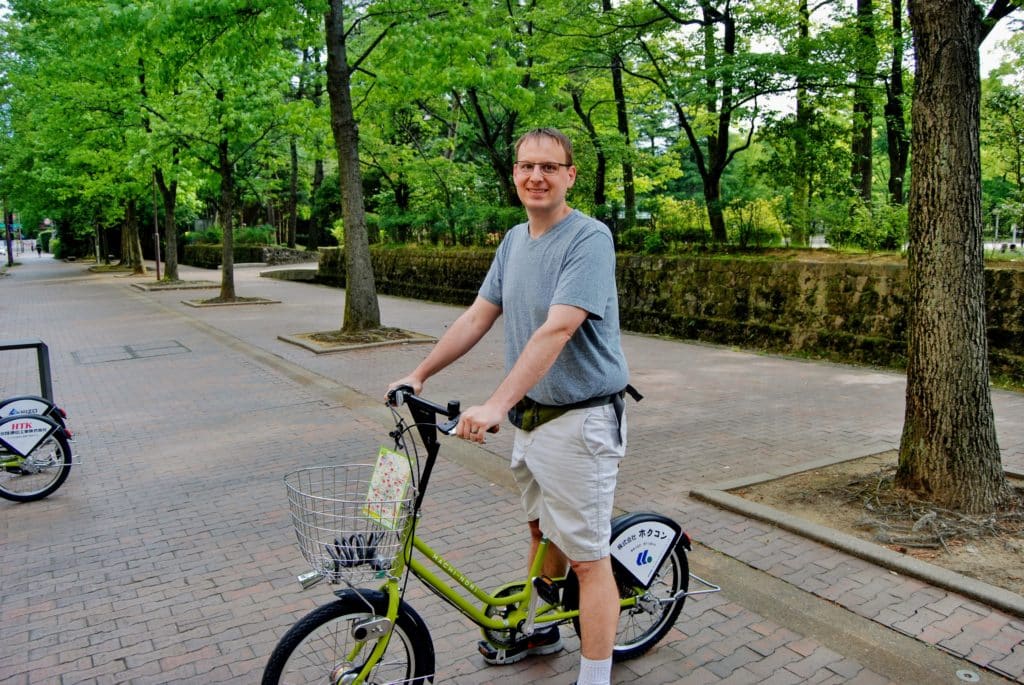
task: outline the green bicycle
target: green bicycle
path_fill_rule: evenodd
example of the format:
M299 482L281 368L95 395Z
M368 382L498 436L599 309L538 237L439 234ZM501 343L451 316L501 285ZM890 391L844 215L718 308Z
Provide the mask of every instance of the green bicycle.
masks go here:
M349 586L335 591L337 599L306 614L282 636L269 658L261 681L265 685L323 682L339 685L428 684L434 681L435 657L432 639L423 619L403 598L410 573L476 625L493 646L509 646L540 629L571 622L578 633L578 582L571 570L565 578L549 579L540 574L549 542L542 540L526 579L486 592L415 534L419 512L440 447L438 433L451 433L461 412L457 401L442 406L414 395L411 388L401 387L389 393L388 403L395 417L394 451L383 447L377 463L300 469L284 477L299 546L312 571L298 578L306 588L322 580ZM720 591L719 587L689 573L686 553L691 547L689 538L672 519L653 513L630 513L613 520L611 541L612 563L620 595L620 617L613 657L617 661L635 658L649 651L673 626L687 596ZM408 424L396 409L407 405L413 420ZM688 591L691 576L707 589ZM361 589L361 584L376 584L376 589Z

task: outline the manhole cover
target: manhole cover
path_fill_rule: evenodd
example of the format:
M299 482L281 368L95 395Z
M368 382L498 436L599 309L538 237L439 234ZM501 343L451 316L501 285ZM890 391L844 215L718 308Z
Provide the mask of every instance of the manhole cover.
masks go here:
M170 340L96 348L72 352L73 358L80 364L84 365L164 356L187 353L192 351L177 341Z

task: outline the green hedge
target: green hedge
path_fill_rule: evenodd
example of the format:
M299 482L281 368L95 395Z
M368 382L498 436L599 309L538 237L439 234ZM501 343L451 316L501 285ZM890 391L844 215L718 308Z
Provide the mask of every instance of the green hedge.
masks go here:
M223 251L222 245L200 244L185 246L183 263L201 268L216 269L221 266ZM233 260L234 264L247 263L258 263L264 261L263 246L235 245L233 249Z

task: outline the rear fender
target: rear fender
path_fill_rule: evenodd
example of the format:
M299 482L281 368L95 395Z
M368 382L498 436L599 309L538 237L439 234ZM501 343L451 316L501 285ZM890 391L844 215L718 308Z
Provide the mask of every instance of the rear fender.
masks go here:
M631 579L634 587L649 588L657 574L674 549L680 544L688 551L692 549L689 538L677 523L668 517L650 512L633 512L613 518L610 548L613 568L617 577Z

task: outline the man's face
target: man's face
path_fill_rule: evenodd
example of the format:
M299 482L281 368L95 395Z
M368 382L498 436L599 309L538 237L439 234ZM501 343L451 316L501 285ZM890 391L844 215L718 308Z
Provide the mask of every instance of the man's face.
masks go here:
M514 178L519 198L527 211L549 212L558 210L565 206L566 193L574 185L576 174L575 166L563 166L568 162L566 152L556 140L545 136L525 139L518 150ZM520 169L519 163L534 163L533 170L529 174ZM557 169L552 174L544 174L541 167L545 165L556 165Z

